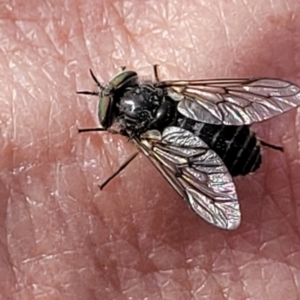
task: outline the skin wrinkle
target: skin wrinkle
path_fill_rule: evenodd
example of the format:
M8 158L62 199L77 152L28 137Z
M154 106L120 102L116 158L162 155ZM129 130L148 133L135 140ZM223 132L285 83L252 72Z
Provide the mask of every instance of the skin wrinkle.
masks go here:
M298 286L297 281L295 277L295 276L292 271L293 268L290 268L290 273L291 277L293 280L294 285L295 289L296 292L299 288L299 284ZM296 269L295 271L297 271Z
M189 267L187 249L186 251L188 242L187 240L183 240L182 245L182 250L184 258L185 265L186 269L185 276L186 281L188 282L190 278L189 271ZM191 300L193 296L193 291L192 293L193 288L191 283L190 283L186 285L188 285L188 292L190 296ZM179 226L179 230L181 234L179 235L184 236L183 232L184 230L180 223Z
M275 199L272 194L272 190L267 193L270 195L272 201L278 209L278 210L281 214L283 219L285 218L285 214L281 206ZM291 186L285 188L288 189L289 187L289 193L285 193L285 194L289 194L287 195L290 200L293 200L293 187ZM293 219L292 222L287 222L293 229L294 232L297 237L297 234L300 238L299 230L293 225ZM290 173L288 168L283 168L285 170L287 170L286 176L288 179L288 181L293 182L292 178L294 177L290 174ZM295 205L295 202L291 201L293 202L291 203ZM295 207L293 211L292 209L292 212L295 211ZM267 183L266 186L268 186ZM277 191L280 192L280 191L281 190ZM282 167L281 169L282 171ZM290 220L289 218L288 220ZM284 179L284 176L283 177Z
M293 233L294 231L296 238L297 236L300 241L299 229L293 224L295 223L288 222L287 223L292 230ZM284 214L276 202L274 202L276 206L277 207L279 212L281 213L283 218L284 218L285 215Z
M188 24L185 23L187 22L184 22L186 27L186 30L190 39L190 43L189 44L191 43L191 45L192 43L191 48L196 48L196 44L189 28L188 29Z
M286 255L287 260L286 264L292 269L296 271L297 270L297 266L296 268L292 263L289 262L292 260L293 256L294 256L300 253L300 252L299 248L298 251L295 250L290 253Z
M53 107L53 102L51 101L50 107L48 115L49 121L47 123L48 127L47 134L47 139L48 149L52 149L49 147L51 146L50 139L51 141L50 131L51 125L50 123L52 119L53 111L52 113ZM48 154L49 156L49 151L51 150L48 150Z
M296 181L296 178L293 177L293 173L295 175L296 172L293 172L292 169L289 173L290 182L292 183L291 188L292 191L290 199L291 203L291 205L293 205L294 210L293 208L292 212L295 212L294 217L294 218L296 221L296 223L299 219L296 212L297 212L296 204L297 198L295 190L296 188L296 184L293 182ZM293 133L295 133L295 136L299 137L298 136L296 133L296 128L299 128L296 126L294 131L293 129ZM293 123L296 124L297 124L296 117L292 118L294 119ZM293 161L290 162L293 163ZM298 149L299 151L299 146Z
M183 202L181 206L175 203L181 203L181 198L170 192L166 196L163 183L157 184L157 186L146 189L144 180L136 177L142 177L147 181L148 178L154 177L155 169L148 166L145 167L145 158L141 156L139 159L139 165L134 165L133 168L137 168L139 171L133 177L130 168L125 170L121 178L117 178L114 184L111 185L105 192L100 192L97 189L96 172L89 163L84 166L83 158L89 156L90 158L98 150L97 159L105 156L108 160L102 164L100 161L98 167L99 171L98 174L107 174L107 168L112 162L110 160L115 161L118 166L117 161L123 161L128 155L129 152L123 151L108 150L115 146L115 143L106 144L106 147L99 149L99 143L97 144L95 141L102 139L102 134L95 134L94 142L86 144L82 148L88 147L95 150L87 151L82 155L82 159L78 159L78 156L82 149L77 150L74 158L73 154L66 152L63 155L58 148L64 147L58 142L59 136L65 136L59 132L51 133L50 130L54 128L50 128L48 133L47 126L49 126L49 119L42 126L45 126L42 131L46 131L38 134L45 134L37 137L37 130L33 129L31 134L30 146L24 150L24 147L20 147L21 139L26 141L24 132L21 135L16 135L15 151L16 151L18 161L20 159L20 151L23 151L26 162L26 154L37 150L38 153L45 153L45 149L50 151L55 159L61 159L62 169L67 159L75 159L78 163L71 167L75 170L81 166L85 170L82 172L84 179L81 179L80 185L86 186L86 189L82 189L83 193L73 193L68 196L68 190L64 190L65 185L73 183L70 178L72 173L65 175L62 173L62 176L68 176L68 179L60 181L57 187L55 183L49 190L62 190L55 199L62 202L59 202L60 205L64 205L65 211L68 209L68 200L75 204L73 199L77 200L83 211L86 207L86 213L82 213L82 220L78 223L78 232L72 232L73 236L63 231L62 235L65 235L66 239L81 241L86 247L86 255L95 262L88 262L98 264L93 277L90 275L90 278L96 279L103 284L103 288L101 289L98 284L94 284L92 279L89 282L79 283L85 281L77 275L72 276L72 281L67 284L60 285L59 281L64 279L60 277L59 271L55 278L52 279L54 285L63 286L63 288L55 289L60 296L66 299L76 299L76 296L79 297L78 288L82 285L82 289L85 289L85 285L89 285L91 290L94 291L92 297L93 299L113 299L113 298L123 299L125 294L127 297L134 297L135 292L138 292L139 285L142 285L143 291L141 291L142 296L152 298L149 295L153 289L149 288L147 278L141 275L148 270L146 266L142 273L136 275L138 278L133 278L134 274L129 278L128 274L125 277L119 279L119 283L121 284L113 286L111 283L115 283L114 278L122 272L122 267L118 263L118 254L125 255L122 253L122 249L116 249L116 242L119 238L134 244L133 237L137 239L138 245L137 251L139 251L139 259L141 264L147 264L147 258L144 257L140 251L147 253L148 245L151 245L151 240L153 236L158 239L164 240L166 246L171 244L172 250L176 254L176 250L178 253L182 253L183 257L190 257L196 261L195 257L205 256L208 261L212 261L220 247L218 243L216 248L216 237L225 239L226 242L228 238L230 236L234 242L228 244L234 245L234 250L243 246L244 249L246 242L240 241L240 245L237 241L239 235L244 234L248 244L251 245L252 238L248 239L245 233L249 229L250 231L255 228L255 232L265 231L268 226L271 231L272 222L266 219L266 214L262 210L259 210L261 221L257 222L257 216L243 210L244 222L239 231L230 235L227 233L216 231L217 230L208 226L205 223L194 217L191 212L182 209L184 204ZM105 72L113 75L117 68L113 66L118 66L122 60L120 52L114 55L117 59L112 60L108 52L104 58L101 54L102 49L100 41L101 41L103 32L101 31L101 25L99 23L94 23L94 31L97 29L98 39L90 38L90 45L87 45L86 39L82 45L77 45L80 50L76 52L78 67L74 68L72 66L70 72L70 78L75 77L75 74L82 74L81 77L85 82L80 83L80 86L89 88L94 86L90 83L87 70L89 67L98 69L99 76L108 79L110 77L105 75ZM116 43L114 37L118 34L118 28L113 31L114 36L110 37L114 39L114 46L122 47L123 52L126 57L123 57L134 65L135 67L140 64L140 66L137 71L143 70L148 61L151 64L161 58L153 56L151 60L151 50L150 48L150 58L147 47L139 40L139 36L134 34L134 29L131 32L134 39L133 45L127 45L131 40L127 37L128 31L123 31L121 42ZM195 294L192 289L192 284L179 287L178 280L180 282L181 278L185 278L190 283L194 279L186 276L185 273L191 273L189 268L182 268L182 274L179 274L180 270L177 265L172 265L172 263L166 264L169 271L167 275L162 272L160 279L157 282L156 288L160 287L159 282L166 282L166 288L163 287L159 290L160 294L155 292L155 296L163 298L162 295L169 296L171 292L170 286L173 280L173 286L177 291L174 298L178 295L178 298L183 297L185 291L191 295ZM89 206L94 205L96 208L95 211L95 220L97 218L107 217L105 227L109 229L105 231L102 226L94 225L94 228L91 228L91 225L88 226L89 231L94 232L94 237L90 237L94 239L94 244L93 248L86 245L86 233L82 235L80 223L87 219L87 214L93 209ZM259 173L249 177L249 179L241 178L237 184L241 193L240 198L242 203L245 203L248 200L251 202L251 197L242 192L247 184L251 185L256 179L261 186L262 182L259 182L257 178L267 178L269 180L267 174L263 175L271 170L269 167L271 165L272 161L278 157L276 155L270 155L270 151L266 151L265 156L263 157L272 156L270 159L270 165L265 163L262 166L262 170ZM258 288L255 283L253 283L253 273L252 277L249 268L243 268L241 259L235 257L234 263L244 270L244 277L236 281L240 282L242 280L245 285L246 290L242 296L238 297L243 299L247 295L247 298L255 299L249 295L254 295L253 289L260 289L261 295L267 295L270 291L263 291L263 289ZM228 69L225 74L234 74L234 68L232 67L231 57L227 61L221 64L222 59L226 56L217 56L216 52L212 52L210 59L211 61L215 60L215 65L219 65L221 67L214 69L214 71L205 70L202 72L205 75L205 72L212 72L208 74L214 74L218 75L221 70L221 75L224 75L221 69L224 65L228 66ZM218 296L226 299L223 286L220 286L220 282L217 280L212 283L212 287L218 286L219 290L214 292L209 290L208 276L203 282L204 289L200 290L205 292L199 293L204 296L205 293L207 297L209 299L209 293L213 293L218 298ZM57 87L60 88L64 85L64 91L71 91L66 93L66 101L68 101L68 96L70 101L73 101L75 96L72 91L77 90L74 84L68 84L66 79L63 84L60 82L60 77L58 75ZM198 268L194 268L194 276L207 273L214 277L223 275L215 274L211 267L212 265L209 263L207 265L203 264L205 268L199 263ZM184 53L184 45L173 43L176 37L169 38L169 44L174 47L171 47L174 55L180 57L181 54ZM277 204L280 207L280 199L276 197L277 190L280 195L284 191L277 189L275 181L269 184L269 190L267 190L264 185L263 190L269 194L273 192L274 201L278 200ZM282 212L275 213L273 221L276 222L277 219L279 223L284 215L284 220L288 220L290 224L295 224L295 228L297 228L297 220L290 220L286 217L288 209L286 211L281 207ZM155 202L152 203L152 207L139 205L144 208L138 211L135 204L135 199L140 199L140 202L149 202L154 195L146 195L147 191L151 193L155 193ZM189 60L195 60L191 62L192 65L198 65L201 68L203 62L197 60L196 50L194 52L192 48L188 56L185 56L189 65ZM28 78L25 78L25 83L28 81L28 85L40 86L38 77L40 73L35 74L31 72ZM26 91L27 86L22 86L26 90L18 91L18 99L20 95L25 98L30 110L35 110L37 105L30 101L29 97L23 92ZM284 70L282 66L278 67L277 71L273 73L279 77L290 71L291 80L297 82L293 74L294 70ZM161 47L159 34L152 32L146 35L148 39L153 39L155 41L155 48ZM250 76L252 74L262 74L269 70L265 65L261 67L260 71L250 69L243 71ZM180 30L191 30L188 18L181 21L184 23L184 25L178 25L178 30L175 31L180 35ZM296 185L291 190L292 196L294 199L290 211L291 213L296 209L297 188ZM23 171L15 165L17 162L14 160L15 174L13 175L2 175L5 181L7 176L13 176L18 179L21 176ZM45 136L49 136L49 144L55 143L55 145L44 146L39 145L37 148L35 140L45 140ZM295 166L290 170L293 157L286 161L287 164L287 172L292 176L297 173ZM253 254L253 264L256 265L260 262L261 257L259 253L254 253L255 251L251 247L248 251ZM112 255L113 253L114 257L111 262L111 257L102 255L101 258L94 257L96 251L108 251ZM265 197L261 197L264 193L255 191L255 185L252 187L255 197L259 197L263 204L266 201L273 201ZM88 25L83 28L82 36L84 34L84 38L89 38L91 35L91 25ZM80 148L76 143L83 143L78 139L78 136L74 135L69 142L76 146L70 147L70 149ZM164 210L163 214L164 222L157 222L157 219L153 218L153 220L149 222L149 217L156 215L160 216L159 213L161 210ZM139 191L135 193L139 195L133 195L132 199L129 201L125 195L129 195L131 186L136 187ZM16 134L19 134L24 121L18 117L15 122L19 122L14 125L18 125L15 129ZM19 281L26 282L26 276L30 277L30 270L25 270L20 278L19 274L15 275L19 277ZM145 232L145 227L147 232L146 239L150 239L149 242L143 244L137 235L141 236ZM64 111L67 108L63 106L63 109L59 109L58 114L52 117L64 119ZM22 115L22 106L17 98L15 103L18 114ZM64 127L72 126L73 120L75 125L75 119L72 119L68 123L58 123L62 130ZM225 37L220 37L220 41L218 39L210 42L216 44L228 43ZM44 163L37 155L36 164L31 165L33 169L38 166L41 167ZM207 16L203 15L201 12L198 13L195 5L195 16L199 16L199 25L202 21L201 18L205 19ZM170 202L174 201L174 205L168 205L166 209L167 202L159 201L159 198L168 197ZM40 280L39 276L36 277L36 288L42 287L44 279ZM172 55L167 57L167 63L164 63L164 68L168 69L168 67L172 63ZM159 262L157 266L157 270L152 271L153 277L161 271L162 265ZM194 242L200 239L202 244L206 244L206 246L197 250L197 244ZM268 258L271 255L272 250L266 250L261 256ZM79 123L85 125L85 121L83 115L78 114L77 119L80 118ZM57 171L51 171L51 176L54 176L53 179L57 178L55 176L60 174L61 171L58 168ZM180 220L172 224L171 230L168 225L175 216ZM110 244L100 242L112 234ZM228 280L229 287L232 287L233 290L239 289L233 284L232 280ZM62 101L59 93L53 97L53 101ZM282 282L277 281L275 273L270 287L278 282L278 284ZM47 228L47 224L37 223L35 225L41 228ZM22 73L25 68L18 70L9 70L9 72ZM296 278L298 270L294 268L290 268L290 272L295 274ZM167 26L167 29L170 28L170 19L164 24L159 26ZM253 206L259 207L259 199L255 199ZM82 253L78 253L76 260L82 261ZM145 6L153 5L154 2L148 2L139 6L142 8L144 4ZM249 47L249 53L255 49L257 40L254 42L253 48ZM130 212L137 211L137 215L141 214L140 217L136 218ZM36 272L38 271L38 265L32 266L31 270ZM47 276L47 270L40 270L42 276ZM51 18L51 10L44 14L44 18L49 16ZM270 75L275 70L274 65L270 65ZM105 63L97 64L97 61L100 58L104 59ZM88 16L84 16L81 19L83 26ZM239 54L243 51L239 47L236 47L236 53ZM289 233L292 240L295 235L298 235L297 232ZM172 278L172 268L174 268L174 274L176 271L178 275ZM188 252L187 245L195 244L191 246L193 250ZM128 54L129 49L132 53L135 51L135 56L133 57ZM14 203L22 202L19 198L14 198ZM258 10L261 6L266 4L254 4ZM39 67L38 60L35 61L31 59L32 64L36 64ZM268 28L264 28L262 24L260 27L263 34L264 30L268 30ZM257 249L259 242L253 244L253 248ZM51 46L49 42L49 52L53 51L53 46ZM19 298L27 299L23 297L25 294L19 293ZM55 66L59 71L57 73L61 71L59 70L62 67L58 64ZM147 10L145 9L145 20L148 19ZM297 182L297 178L292 177L292 183ZM112 137L112 140L118 140L120 138L117 136ZM39 19L31 18L33 22L39 22ZM238 33L232 30L232 38ZM26 117L33 117L35 114L26 114ZM34 291L28 299L34 299ZM205 32L201 31L198 35L205 36ZM285 251L286 247L283 242L279 245L282 246ZM50 184L50 180L45 181L45 186ZM28 229L27 233L29 237L31 233L31 229ZM247 4L251 12L254 10L250 9L252 3ZM35 82L29 79L29 77L34 79L35 76L37 81ZM87 59L86 51L89 50L89 58ZM49 69L46 63L44 67L46 71ZM74 184L79 184L77 179L74 179ZM95 4L91 5L96 11L97 8ZM38 94L33 90L32 97ZM166 9L167 16L172 13ZM77 17L72 15L69 18L76 19ZM198 74L186 74L192 77ZM143 176L138 176L139 172L143 172ZM126 287L126 293L120 289ZM49 201L47 197L40 200ZM246 208L252 204L242 205ZM155 228L156 222L158 227L160 226L164 228ZM273 262L270 265L276 262L276 254ZM226 12L224 12L225 23L226 22ZM80 98L80 101L88 101L88 100ZM285 282L283 282L283 288L287 286ZM48 107L47 109L53 109L55 106ZM291 143L286 144L286 147L290 147ZM129 208L126 209L126 204L130 204ZM243 20L241 20L241 26L244 26ZM208 22L208 24L215 24L216 22ZM251 41L251 35L246 39ZM220 24L215 26L217 31ZM155 23L155 16L153 16L153 23ZM165 32L174 32L170 30L165 30ZM96 59L94 54L100 55ZM296 67L298 61L292 59L295 62ZM56 80L55 76L52 76L52 80ZM50 235L48 238L50 242L52 239ZM106 14L108 19L110 17L109 13ZM52 250L61 250L59 247ZM111 4L108 2L107 5L104 4L103 7ZM79 211L76 218L80 217ZM275 232L274 232L274 240L276 241ZM197 37L193 43L197 43ZM65 195L66 199L62 198L62 195ZM178 241L183 240L181 245ZM111 211L117 210L117 212L113 213ZM214 3L210 4L212 6L216 5ZM191 43L187 38L187 43ZM270 47L275 44L270 43ZM254 53L252 57L257 57ZM70 114L75 112L70 110ZM256 278L258 281L262 277ZM105 286L109 289L105 291ZM230 25L230 31L233 25ZM80 138L86 139L86 136ZM29 137L26 142L29 143ZM105 245L106 250L102 248ZM12 246L10 251L14 250ZM99 276L99 273L102 273L102 276ZM47 112L50 117L51 113ZM286 227L289 232L290 228ZM88 8L89 2L86 4ZM56 7L54 3L52 7ZM293 51L289 51L289 53L293 53ZM144 63L141 62L145 58ZM251 68L251 60L249 64ZM117 155L121 156L117 159ZM265 280L267 284L268 278ZM246 54L251 57L251 54ZM47 63L47 58L44 58ZM15 118L15 113L12 113ZM49 150L50 146L53 149ZM140 164L143 164L143 169ZM131 181L137 182L134 184ZM104 201L107 204L103 205ZM118 206L123 203L118 209ZM279 209L274 209L275 212ZM134 223L128 226L129 223ZM125 228L122 230L122 225ZM235 292L230 292L231 295ZM181 6L180 1L178 5ZM75 7L82 7L80 5ZM51 71L49 74L53 75ZM124 190L127 189L125 194ZM224 5L230 5L230 3ZM25 7L30 4L26 4ZM81 11L81 14L85 13ZM122 15L118 17L122 18ZM104 67L106 65L106 71ZM285 161L285 157L282 160ZM246 191L250 191L250 188ZM165 207L161 207L163 204ZM53 216L55 212L52 212ZM176 226L179 228L176 230ZM14 294L14 291L10 295ZM169 184L165 183L166 186ZM203 231L207 232L204 234ZM112 24L113 27L115 23ZM121 44L126 43L126 45ZM197 1L194 1L197 4ZM264 44L268 43L267 41ZM5 64L5 61L2 61ZM273 187L271 186L274 183ZM86 224L84 226L86 228Z
M193 294L196 295L204 289L204 285L201 285L200 287L195 290ZM197 298L192 298L195 299Z
M265 250L264 249L267 245L268 244L269 244L274 241L281 240L284 235L283 234L279 235L277 238L277 236L268 240L268 241L263 242L263 243L260 248L259 250L261 251ZM280 261L281 263L286 264L286 261L281 260L277 259L276 261ZM269 258L267 257L263 257L267 259Z
M291 274L291 278L293 279L294 286L296 289L296 285L297 286L295 281L294 278L294 277L291 272L291 268L289 272ZM268 286L272 284L271 283L267 283L266 288L267 286L267 290L268 290ZM271 286L270 293L271 295L272 292L272 288Z
M82 26L80 27L82 27L83 37L82 35L83 44L85 47L85 54L86 52L85 58L85 60L87 56L88 61L86 62L90 65L93 65L92 60L93 54L92 56L91 50L92 50L90 46L89 48L89 44L92 44L92 42L89 36L86 35L86 32L89 32L86 29L85 25L84 27L84 22L81 22ZM105 32L105 30L105 28L100 28L100 35L101 33L101 32ZM106 28L107 29L111 32L111 29L108 25L108 28ZM82 18L79 19L82 21ZM104 11L105 13L105 8Z
M262 222L263 218L263 211L262 207L264 203L264 201L263 201L262 201L260 205L259 214L257 217L258 221L258 224L260 225L264 222ZM261 233L262 226L259 226L258 227L258 234L260 238L262 235L262 231ZM264 200L265 197L262 197L262 199ZM262 196L264 196L263 194ZM255 180L256 182L256 179Z
M291 35L292 43L292 49L295 49L295 54L291 55L292 60L294 65L297 65L296 54L298 51L296 50L298 50L296 46L296 38L293 33L292 26L290 27L289 21L294 19L295 21L294 14L295 13L291 13L291 14L292 15L288 14L290 20L283 22L285 27ZM285 14L283 18L285 19Z
M234 249L231 249L228 243L228 242L225 241L225 245L227 246L227 250L230 252L231 256L231 261L236 270L239 274L241 279L240 283L243 291L244 291L244 294L247 295L247 290L245 285L243 281L243 277L241 273L240 269L236 263L234 259L233 250Z
M271 201L274 202L273 196L269 193L269 180L266 176L264 179L264 185L266 188L266 194L270 196L269 197L273 200ZM274 170L271 169L270 172L270 174L274 174L276 171L276 169ZM281 168L280 169L281 171Z
M119 30L127 32L126 31L126 25L122 19L122 17L119 12L114 5L114 3L112 3L112 5L110 7L113 12L114 12L113 17L111 15L108 19L109 21L111 17L112 23L110 27L109 27L114 45L115 50L116 49L120 49L119 44L118 37L119 39L118 33L120 36ZM118 34L114 34L115 24L116 22L118 31L115 32ZM124 43L124 46L128 48L128 43ZM124 32L120 34L124 35ZM130 37L130 35L127 35L127 37ZM117 19L117 23L116 21Z
M266 192L270 197L273 203L277 206L279 210L282 214L284 216L283 212L280 206L277 202L272 194L272 191L269 190L269 183L267 178L265 185L266 187ZM276 168L280 170L279 171L283 170L287 170L287 172L285 172L286 176L288 179L288 181L291 181L291 176L289 170L288 172L288 168ZM291 192L290 187L285 187L290 189L288 195L290 199L291 197ZM276 169L274 170L272 169L270 170L271 174L276 173ZM280 192L280 190L276 192Z
M274 5L274 4L273 0L269 0L270 6L271 10L272 8L273 14L275 12Z
M215 277L217 277L213 272L211 276L214 278L214 282L215 282L217 286L219 286L220 293L223 297L224 300L225 298L225 300L229 298L226 297L226 293L224 291L225 288L220 285L218 279Z
M226 23L226 18L225 18L223 9L222 4L223 4L222 2L218 2L218 9L219 13L215 14L220 18L220 22L223 26L221 27L225 30L224 31L226 38L227 44L231 51L233 55L233 59L236 60L236 57L233 45L231 41L228 27Z
M34 31L37 32L40 34L43 33L43 38L46 38L48 43L49 41L53 47L50 48L55 50L57 55L60 56L63 54L56 46L53 39L50 37L48 32L46 31L44 31L44 26L47 28L44 24L43 28L42 26L38 26L38 28ZM31 42L30 37L33 36L38 35L36 34L30 34L28 38L28 36L23 29L24 23L25 22L16 22L16 25L18 25L19 32L21 32L26 40L27 41L32 45L36 52L37 57L39 53L38 48L39 50L39 44L38 46L37 41L33 42ZM33 21L31 25L34 26L35 24ZM43 49L43 46L42 47Z
M289 12L293 12L293 11L289 4L288 5L288 1L284 1L284 2L286 6L287 11Z
M31 228L34 228L34 224L33 217L32 215L30 206L27 200L26 198L24 202L24 207L27 212L26 217L27 222L29 218L29 224ZM37 245L36 231L32 230L33 232L33 240L31 237L31 242L33 241L34 244ZM18 260L15 256L12 260L12 263L14 266L13 270L18 267L17 266ZM20 281L18 276L15 276L17 280L16 281L17 284L21 286L22 285ZM10 248L11 243L9 243L8 246L8 252L10 253L10 257L12 257L12 256ZM17 229L15 226L15 230ZM13 229L12 227L12 231L13 233Z
M298 270L292 265L288 259L284 260L281 261L279 260L274 261L276 260L272 260L275 262L279 262L278 261L286 266L291 270L294 270L295 272L295 274ZM299 249L298 252L293 252L290 254L285 254L285 253L283 254L287 257L285 258L289 258L289 256L291 256L296 253L296 254L299 253ZM267 257L264 258L268 259Z
M222 294L222 289L220 285L219 285L217 280L216 279L214 274L213 273L209 275L209 281L213 280L211 281L216 284L212 286L214 286L215 287L214 292L215 294L216 290L218 290L220 291L220 296L224 299L225 299L223 293ZM206 284L205 285L206 287Z
M85 28L83 23L83 19L84 18L80 17L79 18L80 23L79 21L80 26L81 32L80 32L82 37L83 43L82 43L84 46L84 52L89 53L87 45L87 43L89 40L87 36L86 35L86 31L83 29ZM79 16L81 15L80 10L80 8L78 8L78 14ZM89 58L89 62L91 65L90 57L92 56L88 55L86 56Z
M15 283L19 282L17 280L18 277L16 273L16 266L14 264L14 259L12 257L11 251L9 251L10 240L10 236L11 235L7 234L6 243L7 244L3 245L6 253L7 253L7 258L6 258L8 262L11 266L10 270L11 270L10 274L12 274ZM7 207L7 211L8 211L10 206L11 198L8 199ZM7 216L9 214L8 212ZM8 226L4 227L7 228L7 227Z
M250 7L251 7L248 2L248 0L242 0L242 4L243 3L245 8L248 12L250 17L254 22L257 25L253 27L260 28L260 25L255 18L255 16L251 11ZM256 8L252 9L255 10L255 9Z
M293 184L295 184L295 189L293 186L292 189L292 194L291 201L291 205L293 205L293 209L294 208L292 212L293 213L293 217L298 225L299 221L299 218L297 212L297 199L296 192L295 190L297 186L298 190L300 189L300 186L298 182L296 182L294 183L295 180L294 179L290 182ZM300 233L299 234L300 236Z
M274 265L279 263L286 267L286 270L287 268L289 275L290 273L292 277L293 271L296 273L297 273L298 269L294 267L290 264L287 261L270 259L266 257L264 257L269 264L271 263L274 264ZM294 274L293 276L295 276Z

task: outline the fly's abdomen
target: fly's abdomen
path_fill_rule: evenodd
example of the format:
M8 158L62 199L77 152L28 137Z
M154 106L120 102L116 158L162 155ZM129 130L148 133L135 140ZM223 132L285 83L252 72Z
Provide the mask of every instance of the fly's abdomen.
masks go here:
M248 126L230 126L206 124L195 122L186 119L180 121L181 126L191 131L205 141L208 146L217 153L224 162L229 171L232 176L245 175L255 171L261 165L261 158L260 147L254 134Z
M232 176L243 175L253 172L261 165L261 157L260 148L254 133L250 131L249 126L220 126L204 124L201 131L199 132L199 136L221 157Z

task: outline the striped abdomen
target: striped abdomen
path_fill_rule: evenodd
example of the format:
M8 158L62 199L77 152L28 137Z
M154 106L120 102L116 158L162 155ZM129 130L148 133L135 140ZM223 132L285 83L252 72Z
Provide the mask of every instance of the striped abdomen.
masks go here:
M213 150L221 157L232 176L245 175L255 171L261 165L261 158L260 147L254 133L250 129L248 126L229 126L205 124L197 122L185 118L181 119L178 119L179 126L191 131L205 141L212 150Z

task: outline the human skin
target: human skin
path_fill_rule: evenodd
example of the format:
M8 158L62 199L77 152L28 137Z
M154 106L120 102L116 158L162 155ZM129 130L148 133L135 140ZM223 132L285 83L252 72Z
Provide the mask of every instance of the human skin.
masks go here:
M288 79L300 85L300 22L299 18L300 6L296 0L234 2L228 1L72 1L17 1L0 4L0 77L1 165L0 192L1 198L0 223L0 299L256 299L298 299L300 274L300 238L299 234L300 184L299 116L297 109L253 127L259 137L270 143L284 146L284 153L270 149L263 149L263 163L257 173L235 179L242 212L242 223L239 229L229 232L208 225L193 213L142 153L101 191L97 186L116 170L136 149L125 137L98 132L77 134L77 128L98 127L97 98L75 95L76 90L97 90L87 71L91 67L101 82L106 82L125 65L136 70L144 78L152 78L152 64L159 64L161 79L268 76Z

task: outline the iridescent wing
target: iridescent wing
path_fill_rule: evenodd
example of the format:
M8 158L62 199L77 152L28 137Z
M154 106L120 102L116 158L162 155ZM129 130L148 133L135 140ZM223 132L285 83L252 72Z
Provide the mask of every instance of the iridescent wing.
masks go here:
M296 85L284 80L276 79L260 78L258 79L227 79L205 80L177 81L165 81L158 83L167 89L169 96L176 101L180 101L178 105L178 111L185 116L196 121L212 124L237 125L247 125L265 120L285 112L300 105L300 88Z
M176 127L168 127L161 133L156 130L150 130L143 134L140 138L134 140L136 145L152 162L175 189L189 204L195 213L211 224L224 229L231 230L238 227L240 223L240 209L237 197L235 186L231 176L223 162L218 155L205 144L201 139L190 132L184 129Z

